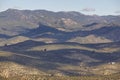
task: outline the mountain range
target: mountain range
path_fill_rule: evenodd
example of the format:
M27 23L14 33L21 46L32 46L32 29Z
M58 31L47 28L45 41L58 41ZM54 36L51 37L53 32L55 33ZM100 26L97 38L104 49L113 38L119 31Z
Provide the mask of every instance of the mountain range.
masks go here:
M45 77L45 80L56 80L58 77L60 80L73 80L80 80L82 77L79 76L85 76L91 77L89 76L94 76L95 78L85 78L82 80L96 80L96 76L97 78L98 76L100 80L106 80L106 76L104 75L111 75L107 77L109 78L112 74L112 76L117 76L118 79L114 78L115 79L108 79L111 80L117 80L119 79L120 67L120 36L119 37L120 31L120 15L116 16L110 15L106 16L90 15L85 15L79 12L74 11L70 11L66 12L64 11L56 12L44 10L26 10L8 9L8 10L1 12L0 13L0 80L2 77L7 79L5 80L29 80L33 79L34 80L41 80L40 77ZM79 77L74 79L75 78L72 76ZM65 79L66 77L66 75L68 79ZM64 79L61 76L65 77ZM71 76L70 79L68 76ZM55 79L51 78L54 77Z
M120 41L120 36L119 38L120 30L120 16L115 16L109 15L109 16L85 15L78 12L73 11L65 12L63 11L59 12L55 12L44 10L22 10L12 9L8 9L8 10L1 12L0 13L0 40L3 41L6 39L10 38L12 39L14 37L21 36L29 38L29 39L40 40L51 42L69 42L88 43L100 43L113 42ZM49 39L50 41L47 40Z

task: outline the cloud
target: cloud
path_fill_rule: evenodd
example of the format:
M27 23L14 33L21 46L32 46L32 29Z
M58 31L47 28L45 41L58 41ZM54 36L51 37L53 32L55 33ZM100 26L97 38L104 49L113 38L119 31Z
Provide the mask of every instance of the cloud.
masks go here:
M120 14L120 9L119 11L115 11L115 13Z
M87 12L92 12L97 11L93 8L85 8L83 9L82 10L82 11Z
M22 8L18 6L14 6L11 8L16 9L22 9Z

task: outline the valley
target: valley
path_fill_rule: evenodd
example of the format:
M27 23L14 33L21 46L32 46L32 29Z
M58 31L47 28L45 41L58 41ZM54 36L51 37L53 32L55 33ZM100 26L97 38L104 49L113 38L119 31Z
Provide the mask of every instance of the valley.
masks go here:
M63 12L55 12L44 10L26 10L8 9L8 10L1 12L0 13L0 80L57 80L112 80L119 80L120 78L120 35L119 37L120 31L120 16L99 16L95 15L93 16L81 14L82 13L71 11L67 12L61 11Z

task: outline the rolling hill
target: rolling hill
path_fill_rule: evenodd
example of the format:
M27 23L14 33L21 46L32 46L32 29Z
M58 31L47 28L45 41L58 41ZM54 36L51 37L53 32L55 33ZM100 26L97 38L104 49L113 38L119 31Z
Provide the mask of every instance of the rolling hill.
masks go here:
M119 80L120 70L120 35L119 37L120 31L120 16L114 16L110 15L106 16L88 15L85 15L78 12L73 11L63 12L65 11L55 12L44 10L26 10L8 9L8 10L1 12L0 13L0 79L5 80L61 80L99 80Z

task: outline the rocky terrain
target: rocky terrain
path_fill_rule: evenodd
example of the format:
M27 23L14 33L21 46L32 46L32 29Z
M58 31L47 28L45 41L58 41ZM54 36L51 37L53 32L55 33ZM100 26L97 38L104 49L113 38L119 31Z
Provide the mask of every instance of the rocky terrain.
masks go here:
M8 9L8 10L1 12L0 13L0 75L0 79L3 80L57 80L55 79L62 80L81 80L97 80L95 79L104 80L119 80L120 71L119 66L120 68L120 35L119 37L120 31L120 16L111 16L113 15L105 16L101 16L93 15L93 16L81 14L81 13L73 11L67 12L62 11L60 12L55 12L44 10L24 10Z

